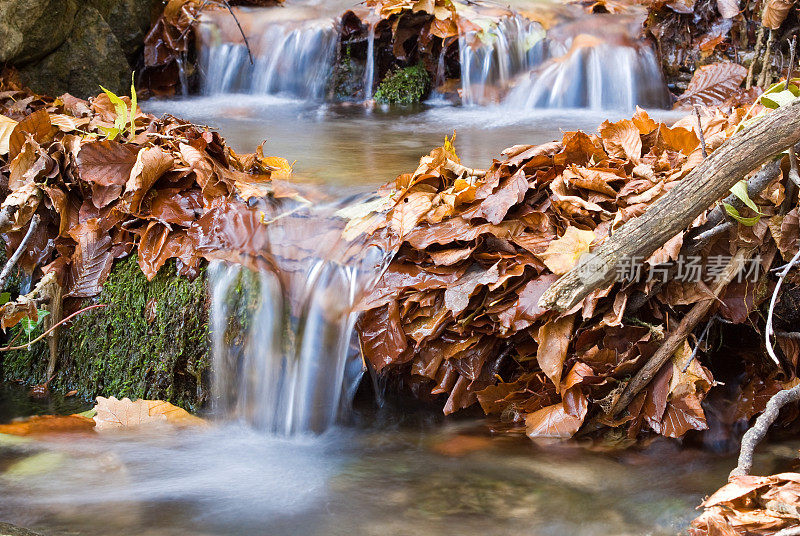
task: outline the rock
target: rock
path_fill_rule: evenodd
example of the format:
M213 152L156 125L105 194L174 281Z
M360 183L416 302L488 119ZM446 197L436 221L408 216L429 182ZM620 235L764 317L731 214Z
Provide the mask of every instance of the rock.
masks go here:
M0 522L0 536L41 536L40 534L7 523Z
M19 68L22 81L37 93L59 95L68 92L83 99L100 93L100 84L118 94L128 94L131 80L131 71L119 41L110 27L94 7L84 6L76 16L76 23L66 41L57 49L39 62Z
M150 28L154 13L163 9L163 2L159 0L89 0L88 4L95 7L110 27L120 44L131 66L135 65L137 58L143 47L144 37Z
M208 299L205 270L193 281L177 275L174 261L168 262L149 283L137 263L136 252L127 258L116 261L100 295L73 307L77 308L93 303L109 304L106 308L92 310L77 316L59 336L57 374L50 385L53 391L67 392L75 389L81 398L92 399L97 396L108 396L164 400L194 412L208 400L210 366L208 320ZM49 353L47 341L42 340L25 350L0 353L0 381L18 379L32 385L43 383L41 377L45 376ZM9 337L17 336L18 326L9 330Z
M2 0L0 4L0 63L21 64L41 59L64 43L72 29L78 7L77 0Z

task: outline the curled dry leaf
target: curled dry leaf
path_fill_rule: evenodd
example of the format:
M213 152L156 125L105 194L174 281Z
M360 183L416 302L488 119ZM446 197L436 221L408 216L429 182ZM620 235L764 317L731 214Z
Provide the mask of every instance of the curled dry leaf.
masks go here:
M794 0L768 0L763 8L762 17L762 25L770 29L776 30L779 29L794 4Z

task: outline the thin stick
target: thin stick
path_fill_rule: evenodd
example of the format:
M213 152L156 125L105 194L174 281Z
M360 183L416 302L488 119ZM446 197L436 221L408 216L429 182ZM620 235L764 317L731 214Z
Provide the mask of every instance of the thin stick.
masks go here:
M639 392L646 387L661 368L671 357L678 347L682 344L698 323L707 313L712 306L717 303L717 298L741 269L746 259L750 256L750 251L739 250L732 258L712 290L712 296L707 299L695 304L689 312L684 316L676 330L670 334L664 342L627 385L617 401L612 405L607 414L613 417L620 411L627 407Z
M797 263L800 258L800 248L789 263L779 275L778 281L772 295L768 312L765 336L766 342L766 348L769 355L778 366L780 366L780 362L774 350L771 338L774 333L773 326L773 322L774 310L782 283L784 279L792 267Z
M17 263L26 249L40 221L40 216L36 213L31 219L28 230L22 240L17 249L8 261L0 274L0 289L4 289L8 278L13 268Z
M764 27L760 25L757 35L755 50L755 53L748 68L746 80L745 89L749 90L752 86L753 82L753 78L755 73L755 68L757 61L761 54L761 50L763 46L764 31Z
M695 104L694 109L697 120L698 126L698 136L700 140L701 144L702 154L704 158L708 157L707 147L706 142L704 136L699 108L700 107Z
M704 341L709 332L710 328L716 318L713 316L707 323L691 354L690 358L682 369L682 373L686 372L691 364L693 362L697 355L702 342Z
M787 76L784 86L784 90L788 89L788 86L792 77L795 58L796 48L796 35L794 35L790 43L790 59L788 67Z
M233 18L242 36L249 55L250 64L254 66L254 58L247 38L243 29L230 4L227 0L221 0L224 4Z
M29 346L37 342L45 337L55 329L61 325L67 322L76 316L91 309L107 307L107 304L96 304L82 309L70 315L59 322L33 340L25 344L20 346L0 348L0 352L19 350L29 348Z

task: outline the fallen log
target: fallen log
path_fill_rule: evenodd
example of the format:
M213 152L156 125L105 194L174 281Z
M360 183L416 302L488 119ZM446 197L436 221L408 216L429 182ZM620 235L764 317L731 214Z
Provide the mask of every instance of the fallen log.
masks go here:
M667 194L652 205L643 215L628 222L590 254L583 256L575 267L550 286L538 302L540 308L568 311L594 290L613 282L618 263L625 258L646 258L693 222L697 216L722 197L741 179L766 161L800 141L800 98L774 111L756 123L733 135Z

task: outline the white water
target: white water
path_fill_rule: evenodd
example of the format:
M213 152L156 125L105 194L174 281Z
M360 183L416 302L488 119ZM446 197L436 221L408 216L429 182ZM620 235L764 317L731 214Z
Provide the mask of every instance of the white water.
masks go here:
M334 424L342 411L348 408L363 371L354 331L357 314L352 312L353 305L377 279L386 260L381 249L361 244L328 243L323 239L315 242L315 236L301 236L304 246L314 244L308 254L296 255L294 241L297 227L279 222L263 229L269 233L271 249L262 254L273 259L274 271L252 272L239 265L216 262L209 269L212 304L211 322L214 378L213 383L215 409L227 419L242 420L259 429L280 435L324 431ZM297 220L304 230L324 236L332 221L326 207L314 207L308 217Z
M513 109L576 108L630 110L637 106L668 107L670 103L655 53L649 45L634 38L639 26L630 16L586 16L572 14L578 21L568 20L545 31L541 24L520 15L503 16L495 24L490 17L477 18L484 28L462 33L458 39L459 62L461 67L460 94L462 104L468 106L504 105ZM276 95L312 101L324 101L340 45L336 18L305 6L290 6L282 9L252 9L239 12L255 60L252 66L238 30L226 13L204 14L200 28L200 58L203 93L207 95L237 94ZM367 18L367 51L364 59L361 96L366 101L373 99L376 82L376 20L371 13ZM444 81L445 63L443 53L435 74L437 88Z
M459 53L461 68L461 91L462 103L466 105L483 105L499 102L499 95L496 91L502 91L515 75L530 71L541 63L546 55L545 33L541 25L519 16L502 18L496 25L481 33L480 38L477 32L464 33L459 38Z
M598 43L593 38L583 39L580 34L575 39L569 52L548 62L528 76L511 91L504 102L507 107L520 110L539 108L586 108L594 110L631 110L637 105L652 107L665 107L669 105L669 99L655 52L650 48Z
M326 19L268 22L247 34L254 59L252 66L244 43L226 40L218 26L207 22L200 25L200 62L203 75L202 80L203 93L210 95L229 93L243 93L268 95L287 95L308 99L320 99L324 97L327 82L332 70L338 38L333 19Z

